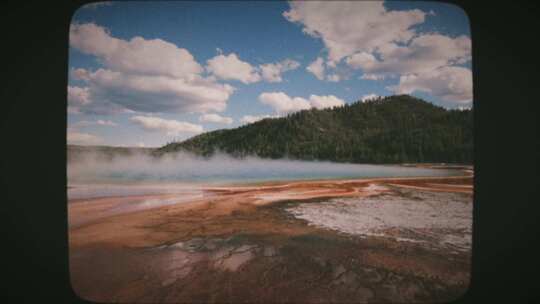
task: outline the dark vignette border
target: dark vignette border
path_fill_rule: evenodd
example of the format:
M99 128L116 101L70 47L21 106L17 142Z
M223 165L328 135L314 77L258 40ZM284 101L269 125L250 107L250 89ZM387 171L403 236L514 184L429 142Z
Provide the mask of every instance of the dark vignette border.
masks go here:
M2 222L9 224L3 231L6 238L2 251L8 255L4 259L3 275L8 283L1 294L2 298L20 303L38 303L42 302L69 303L83 302L70 289L67 253L66 186L65 164L68 33L71 16L76 9L89 1L73 1L62 4L42 1L2 6L1 16L3 67L0 103L0 127L2 131L0 167ZM532 302L539 297L537 291L538 251L534 247L540 240L536 225L539 208L538 144L539 140L537 87L539 50L534 33L540 27L537 20L540 10L537 4L505 1L500 4L458 1L446 1L460 6L469 15L473 47L475 155L475 194L472 275L470 290L457 303L497 302L510 303Z

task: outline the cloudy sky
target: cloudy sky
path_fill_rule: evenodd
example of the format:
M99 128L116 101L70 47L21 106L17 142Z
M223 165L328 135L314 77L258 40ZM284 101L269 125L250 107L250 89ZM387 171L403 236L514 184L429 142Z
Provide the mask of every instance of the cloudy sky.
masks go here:
M182 140L203 132L224 128L233 128L266 117L278 117L301 109L333 107L372 97L396 94L410 94L447 108L470 107L472 102L471 45L468 17L460 8L449 4L430 2L314 2L179 2L109 2L83 6L75 12L69 32L68 143L125 146L160 146L174 140Z

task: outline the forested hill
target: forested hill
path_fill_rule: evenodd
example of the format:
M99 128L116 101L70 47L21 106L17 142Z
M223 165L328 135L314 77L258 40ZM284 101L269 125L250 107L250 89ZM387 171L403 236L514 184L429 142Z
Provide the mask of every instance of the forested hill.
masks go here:
M314 109L297 112L281 118L266 119L233 129L213 131L196 136L182 142L168 144L156 151L160 154L168 152L187 150L201 155L208 156L218 151L241 157L251 155L268 158L284 158L310 160L325 160L341 162L371 163L436 162L459 163L472 163L473 155L473 110L449 110L407 95L399 95L350 104L340 107L320 110Z

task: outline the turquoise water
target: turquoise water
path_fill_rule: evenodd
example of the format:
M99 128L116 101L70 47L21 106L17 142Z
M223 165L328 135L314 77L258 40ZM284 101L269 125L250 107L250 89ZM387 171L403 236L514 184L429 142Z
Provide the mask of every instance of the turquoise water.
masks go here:
M395 165L347 164L342 163L298 161L292 160L274 160L254 158L236 159L224 156L205 159L184 155L177 157L157 160L143 157L135 157L123 158L108 162L87 160L82 162L68 164L68 196L69 200L83 198L171 193L186 195L199 195L205 191L200 190L207 186L234 184L242 184L272 181L313 180L328 179L351 179L397 177L438 177L462 175L463 171L451 169L434 169L410 167Z

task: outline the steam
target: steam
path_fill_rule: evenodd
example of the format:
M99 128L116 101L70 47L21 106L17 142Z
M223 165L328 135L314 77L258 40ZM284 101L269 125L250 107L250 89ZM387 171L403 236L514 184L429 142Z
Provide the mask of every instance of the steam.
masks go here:
M184 183L188 182L251 182L275 180L342 178L396 177L409 176L441 176L454 175L453 171L395 166L335 163L318 161L304 161L284 159L274 160L255 157L234 158L225 154L216 154L210 158L206 158L187 153L181 152L168 154L160 157L156 157L143 153L135 153L123 156L117 156L107 159L98 153L86 153L68 162L67 169L68 184L74 184L100 182L180 182Z

